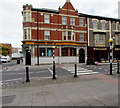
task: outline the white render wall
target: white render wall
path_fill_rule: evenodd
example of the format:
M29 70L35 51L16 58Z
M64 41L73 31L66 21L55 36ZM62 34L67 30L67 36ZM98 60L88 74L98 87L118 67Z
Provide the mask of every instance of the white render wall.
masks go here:
M79 61L79 57L75 56L69 56L71 57L65 56L63 57L55 56L55 63L60 63L58 64L65 63L78 63ZM53 57L39 57L39 63L42 64L52 64L53 62ZM31 58L31 65L36 65L37 63L37 57L33 58ZM23 58L23 63L25 66L25 58Z

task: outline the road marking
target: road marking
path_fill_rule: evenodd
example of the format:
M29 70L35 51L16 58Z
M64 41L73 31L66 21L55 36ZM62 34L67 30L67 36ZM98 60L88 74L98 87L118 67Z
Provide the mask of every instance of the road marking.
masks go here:
M94 74L99 72L92 72L86 73L88 72L84 73L77 73L77 75L81 75L90 74Z
M6 82L19 80L23 79L24 78L19 78L17 79L5 80L2 82Z
M49 68L48 67L49 72L53 75L53 71Z

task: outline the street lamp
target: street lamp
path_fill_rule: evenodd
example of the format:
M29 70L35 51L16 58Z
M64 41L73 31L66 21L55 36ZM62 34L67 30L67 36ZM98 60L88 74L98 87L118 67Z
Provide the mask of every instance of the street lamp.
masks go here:
M112 66L113 54L113 39L111 38L109 39L110 47L110 75L112 75Z
M53 46L52 45L53 53L53 78L51 79L56 79L55 70L55 48L57 47Z

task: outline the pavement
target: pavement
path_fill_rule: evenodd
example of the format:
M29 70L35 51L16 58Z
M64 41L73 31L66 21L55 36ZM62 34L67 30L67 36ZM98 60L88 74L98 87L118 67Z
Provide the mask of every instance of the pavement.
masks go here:
M61 106L66 108L66 106L77 107L78 105L78 108L84 108L84 106L86 106L90 108L96 108L97 106L102 107L118 108L118 103L120 106L119 97L119 92L118 94L119 88L119 84L120 84L119 80L119 76L118 74L114 75L114 77L110 75L107 75L99 73L97 74L85 75L81 75L76 78L72 77L74 76L69 76L61 77L56 79L48 78L42 78L30 79L30 82L21 81L20 83L16 85L6 86L1 88L0 91L2 91L2 95L0 99L2 99L2 108L13 108L17 106L18 108L22 106L28 106L30 108L34 108L34 106L44 107L47 108L44 106ZM22 63L21 65L18 65L10 67L9 68L19 68L23 67ZM34 66L30 66L30 68L34 68ZM44 68L44 66L41 66L41 68ZM50 66L52 65L47 65Z

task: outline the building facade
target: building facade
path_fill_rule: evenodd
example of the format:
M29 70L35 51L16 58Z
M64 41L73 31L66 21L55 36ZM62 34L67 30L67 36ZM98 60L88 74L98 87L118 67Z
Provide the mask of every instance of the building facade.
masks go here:
M32 7L32 5L27 5L23 6L23 13L22 11L23 17L23 42L22 40L23 45L24 57L26 60L25 64L30 64L34 65L37 64L52 63L52 59L53 51L52 46L55 46L55 57L56 63L71 63L69 62L85 63L85 59L87 56L87 28L86 17L81 17L81 15L79 15L77 10L75 10L72 4L68 1L67 1L61 9L60 6L58 10L44 9L37 9Z
M80 13L76 10L75 9L69 0L67 0L63 7L61 9L59 6L58 10L45 9L43 8L41 9L33 8L32 5L25 5L24 4L22 13L23 17L23 42L22 40L23 46L24 60L24 64L32 64L30 65L41 64L52 63L53 50L52 47L55 46L55 59L56 63L85 63L87 59L88 60L90 59L94 59L99 62L108 62L109 60L109 40L110 38L114 38L114 58L118 57L120 54L120 20L116 19L97 16L94 16Z

